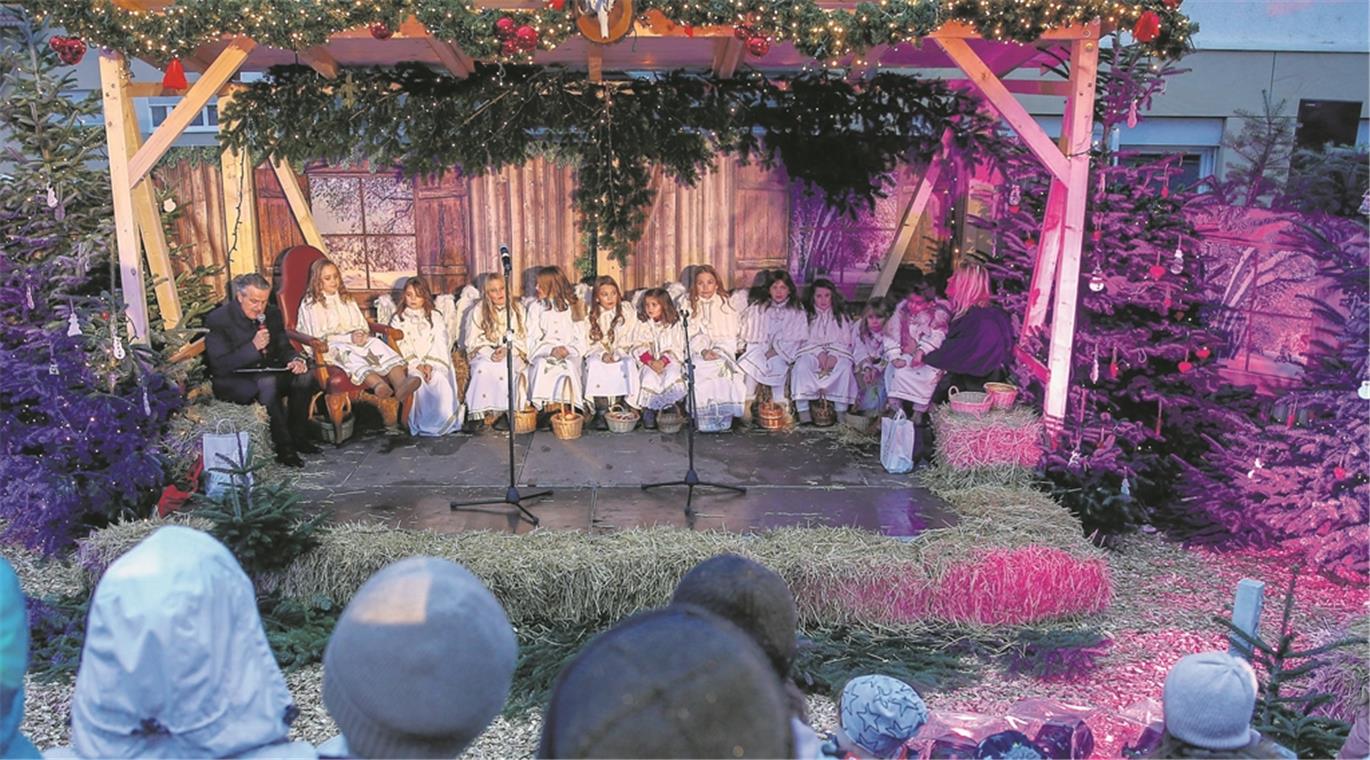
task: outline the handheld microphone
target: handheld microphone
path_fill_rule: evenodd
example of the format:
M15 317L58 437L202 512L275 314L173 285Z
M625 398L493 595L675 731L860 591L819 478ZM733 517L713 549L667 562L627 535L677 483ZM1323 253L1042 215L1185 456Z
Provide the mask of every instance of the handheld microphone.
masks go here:
M265 313L256 315L255 319L258 331L265 329ZM259 352L265 354L267 350L264 348L259 350Z
M512 271L512 260L510 251L508 245L499 245L499 251L502 268L507 274Z

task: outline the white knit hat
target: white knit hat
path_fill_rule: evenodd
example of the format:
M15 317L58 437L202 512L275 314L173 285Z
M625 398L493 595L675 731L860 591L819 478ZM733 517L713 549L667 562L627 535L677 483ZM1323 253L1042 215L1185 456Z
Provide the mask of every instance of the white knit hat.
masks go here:
M1240 748L1259 738L1259 734L1249 727L1256 701L1257 679L1250 665L1243 659L1215 651L1186 656L1173 666L1165 680L1163 700L1163 708L1166 731L1172 736L1194 746L1211 750L1224 750Z

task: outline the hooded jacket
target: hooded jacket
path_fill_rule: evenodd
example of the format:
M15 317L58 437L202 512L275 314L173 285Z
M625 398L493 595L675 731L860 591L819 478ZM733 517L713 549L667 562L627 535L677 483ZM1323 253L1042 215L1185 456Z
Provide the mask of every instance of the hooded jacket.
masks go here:
M29 635L25 603L16 575L8 562L0 556L0 758L36 758L40 756L31 743L18 733L24 710L24 677L27 669L29 650Z
M72 702L72 744L80 757L236 757L254 754L268 747L270 756L311 756L308 744L287 744L289 725L297 712L269 646L258 613L253 586L230 552L210 535L184 527L164 526L113 563L100 581L92 600L83 652Z

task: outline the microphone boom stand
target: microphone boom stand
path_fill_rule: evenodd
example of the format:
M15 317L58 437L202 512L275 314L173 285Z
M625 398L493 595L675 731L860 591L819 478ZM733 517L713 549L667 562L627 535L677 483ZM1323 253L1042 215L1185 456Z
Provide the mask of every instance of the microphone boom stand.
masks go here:
M514 435L515 404L514 337L512 314L513 293L508 290L511 279L511 265L506 257L504 270L506 287L505 307L506 327L504 342L506 353L508 404L506 421L508 426L508 449L509 479L507 489L502 499L487 499L449 502L451 511L458 511L465 508L496 505L508 505L515 508L520 519L535 527L539 525L539 518L523 505L522 501L549 496L554 492L550 490L521 494L516 483L516 461Z
M689 418L687 426L688 452L688 468L684 478L680 480L644 484L640 487L645 491L660 487L684 486L688 489L684 511L688 527L693 528L696 520L696 513L691 506L695 487L709 487L741 494L746 494L746 488L742 487L704 481L699 478L695 468L694 445L697 407L695 395L695 377L693 357L690 347L689 332L689 316L687 311L681 313L685 338L685 361Z

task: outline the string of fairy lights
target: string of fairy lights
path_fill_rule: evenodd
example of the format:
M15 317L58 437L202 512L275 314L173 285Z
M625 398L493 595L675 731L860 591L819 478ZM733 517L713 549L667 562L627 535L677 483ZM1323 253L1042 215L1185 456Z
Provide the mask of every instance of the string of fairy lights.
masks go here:
M300 51L325 43L331 35L354 29L369 29L377 39L386 39L412 16L434 37L453 43L470 56L490 60L525 60L539 50L550 50L577 33L574 18L576 0L547 0L536 8L491 8L470 0L355 0L343 4L310 0L182 0L159 10L140 10L127 0L31 0L28 4L44 22L60 27L90 43L161 63L190 53L200 46L231 35L245 35L264 45ZM695 26L746 26L770 41L792 43L799 52L820 62L832 62L880 46L915 41L953 21L966 24L983 38L1032 42L1051 30L1099 20L1109 29L1130 29L1154 55L1173 59L1189 49L1196 26L1179 10L1180 0L880 0L844 7L823 7L815 0L636 0L633 10L641 16L657 10L690 37ZM508 46L496 27L505 17L518 27L530 27L528 47Z

